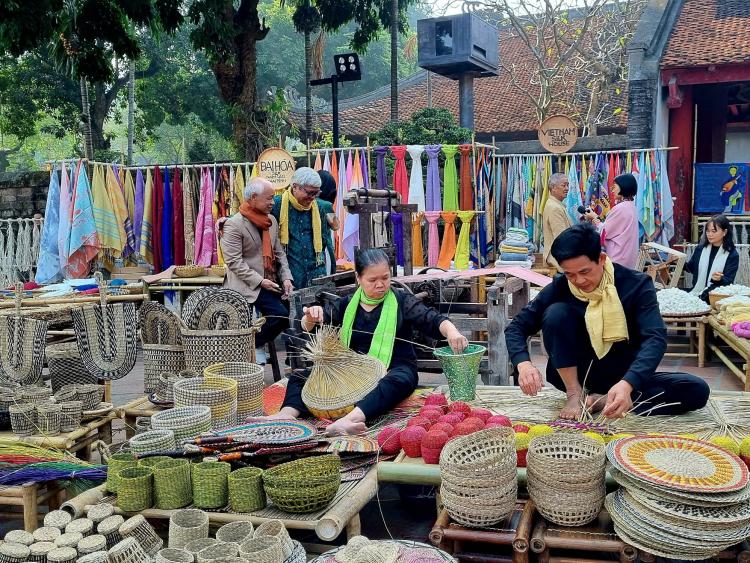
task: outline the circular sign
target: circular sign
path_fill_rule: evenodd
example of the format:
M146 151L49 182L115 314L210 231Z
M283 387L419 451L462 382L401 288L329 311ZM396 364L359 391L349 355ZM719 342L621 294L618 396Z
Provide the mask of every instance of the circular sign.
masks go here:
M295 162L291 155L283 149L279 148L270 148L263 151L258 158L256 164L259 177L266 179L273 185L276 190L283 189L290 185L292 177L295 171Z
M539 127L538 134L539 140L543 147L550 152L555 153L564 153L572 149L577 140L578 130L574 122L568 117L564 115L556 115L548 117Z

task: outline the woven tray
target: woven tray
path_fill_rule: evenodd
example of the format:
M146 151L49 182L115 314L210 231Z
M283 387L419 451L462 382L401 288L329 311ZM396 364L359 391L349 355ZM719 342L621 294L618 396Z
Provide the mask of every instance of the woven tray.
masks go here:
M278 421L255 422L216 432L217 435L227 435L240 436L244 439L258 445L289 445L304 442L314 438L318 433L318 429L309 424L301 421L276 420Z

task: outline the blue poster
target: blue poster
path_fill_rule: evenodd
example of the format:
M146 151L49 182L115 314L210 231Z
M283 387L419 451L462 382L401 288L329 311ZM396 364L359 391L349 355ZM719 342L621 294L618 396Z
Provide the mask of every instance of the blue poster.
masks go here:
M694 167L695 175L694 213L712 213L741 214L750 212L750 202L748 202L748 178L750 167L747 163L696 163Z

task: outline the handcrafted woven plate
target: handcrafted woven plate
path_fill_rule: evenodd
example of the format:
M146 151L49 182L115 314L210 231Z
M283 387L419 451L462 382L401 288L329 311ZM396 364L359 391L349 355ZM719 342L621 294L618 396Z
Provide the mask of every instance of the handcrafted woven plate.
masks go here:
M457 560L447 553L433 546L423 543L407 540L390 540L386 541L375 540L367 542L367 544L378 544L380 543L397 544L399 548L397 559L397 563L455 563ZM311 561L314 563L339 563L340 559L336 559L336 555L346 549L346 546L341 546L326 552Z
M311 439L318 434L318 430L308 423L290 420L276 420L278 421L257 422L217 431L216 435L227 435L240 436L244 439L260 445L267 444L293 444L303 442Z
M717 524L744 525L750 522L750 502L739 503L728 507L704 507L691 505L679 502L670 502L628 492L635 501L658 513L675 520L704 524Z
M748 483L748 468L738 457L715 445L694 439L667 436L663 437L636 436L611 442L607 447L607 456L616 468L639 480L674 489L707 493L712 492L716 493L734 491L744 488Z

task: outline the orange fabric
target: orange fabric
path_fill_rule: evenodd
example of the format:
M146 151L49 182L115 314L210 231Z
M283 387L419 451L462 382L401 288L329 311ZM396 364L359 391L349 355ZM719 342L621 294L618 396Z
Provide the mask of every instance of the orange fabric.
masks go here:
M454 224L457 216L456 212L445 211L447 212L441 212L441 217L444 221L444 230L442 243L438 260L437 266L443 269L450 269L451 262L455 255L456 249L456 234Z
M474 209L474 198L472 190L472 176L470 155L472 150L472 145L464 144L466 145L459 145L460 157L460 188L459 203L460 209L465 211Z
M275 272L275 258L272 246L269 228L271 227L272 222L269 215L261 213L256 209L250 206L248 202L244 201L240 206L239 210L241 214L260 230L262 237L262 245L263 261L266 279L273 279Z
M420 267L424 266L424 257L422 235L422 227L423 213L413 213L411 222L412 232L412 265L415 267L419 266Z

